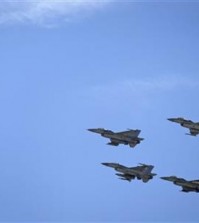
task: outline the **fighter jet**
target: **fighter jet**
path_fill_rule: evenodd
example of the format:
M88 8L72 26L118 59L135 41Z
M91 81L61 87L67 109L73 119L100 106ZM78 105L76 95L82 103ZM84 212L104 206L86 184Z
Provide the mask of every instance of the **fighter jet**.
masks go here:
M156 174L151 172L154 167L154 166L151 165L141 164L139 166L133 167L128 167L121 165L118 163L101 163L104 165L113 168L118 172L120 172L121 173L116 173L117 176L119 176L119 179L124 180L130 181L136 178L139 180L141 180L145 183L149 181L149 180L153 178L153 176L158 175Z
M161 177L161 179L173 182L174 184L182 187L182 190L180 191L185 192L197 192L198 194L199 190L199 180L196 180L188 181L182 178L179 178L175 176L171 176L167 177Z
M110 142L107 143L108 145L117 146L120 144L128 145L133 148L143 140L144 140L143 138L139 138L138 135L140 134L141 130L129 130L121 132L114 132L110 130L106 130L102 128L98 128L94 129L87 129L90 131L96 133L101 134L101 136L105 137L110 139Z
M190 120L187 120L183 118L179 117L180 118L170 118L167 120L178 123L182 126L189 129L190 131L190 133L185 133L188 135L195 136L199 134L199 122L194 122Z

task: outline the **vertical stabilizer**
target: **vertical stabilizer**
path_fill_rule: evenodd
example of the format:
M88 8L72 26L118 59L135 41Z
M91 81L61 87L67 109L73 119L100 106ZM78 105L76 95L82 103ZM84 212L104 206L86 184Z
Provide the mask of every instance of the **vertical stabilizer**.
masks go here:
M152 170L154 167L155 166L150 165L148 166L146 166L143 171L143 174L150 174Z

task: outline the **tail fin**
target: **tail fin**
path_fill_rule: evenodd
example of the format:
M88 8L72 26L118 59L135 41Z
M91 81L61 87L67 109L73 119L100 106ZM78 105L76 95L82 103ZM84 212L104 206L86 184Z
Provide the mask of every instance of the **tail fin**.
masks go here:
M122 132L118 132L118 134L124 134L125 136L132 137L138 137L139 133L140 135L141 130L135 129L137 130L129 129L126 131Z
M135 129L133 133L132 131L132 136L135 136L136 137L140 134L141 130L136 129L136 131Z
M150 174L152 170L154 167L155 166L149 165L147 167L147 164L143 171L143 174Z

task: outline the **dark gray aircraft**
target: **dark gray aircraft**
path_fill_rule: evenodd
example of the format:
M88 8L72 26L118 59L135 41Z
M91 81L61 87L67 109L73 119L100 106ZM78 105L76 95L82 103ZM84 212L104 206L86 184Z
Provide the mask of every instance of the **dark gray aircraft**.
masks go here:
M190 131L190 133L185 133L188 135L195 136L199 134L199 122L194 122L190 120L187 120L183 118L178 117L180 118L170 118L167 120L178 123L182 126L189 129Z
M120 144L128 145L133 148L138 144L140 143L140 141L144 140L143 138L139 138L138 135L140 134L141 130L129 130L121 132L116 132L116 133L110 130L106 130L102 128L98 128L94 129L87 129L90 131L96 133L101 134L101 136L105 137L110 139L110 142L106 144L109 144L107 145L118 146Z
M146 183L147 182L151 179L154 178L152 177L158 174L152 173L151 172L154 167L155 166L143 164L140 164L140 166L132 167L128 167L121 165L118 163L101 163L104 165L113 168L118 172L120 172L121 173L116 173L117 176L119 176L119 179L124 180L126 180L130 182L131 180L136 178L139 180L141 180Z
M188 181L182 178L179 178L175 176L171 176L167 177L161 177L161 179L173 182L174 184L182 187L182 192L197 192L198 194L199 190L199 180L196 180Z

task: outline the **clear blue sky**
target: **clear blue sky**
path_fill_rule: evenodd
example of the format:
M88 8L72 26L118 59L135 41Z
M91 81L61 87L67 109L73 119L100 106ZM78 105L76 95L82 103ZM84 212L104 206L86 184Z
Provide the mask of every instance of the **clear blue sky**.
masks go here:
M199 178L198 166L199 148L199 137L191 137L184 135L188 130L166 120L168 118L181 116L199 122L199 107L198 103L199 87L199 3L185 3L153 2L137 3L116 1L92 4L79 1L76 5L66 1L58 2L38 1L34 3L22 2L17 3L2 1L0 5L0 101L1 105L0 116L0 221L27 221L103 222L148 221L167 222L198 221L199 194L193 193L182 193L178 187L169 182L163 181L158 177L173 175L190 180ZM129 166L135 166L140 162L155 165L154 172L159 175L146 184L139 181L126 182L118 180L112 169L102 166L100 162L117 162ZM106 145L107 140L85 129L98 127L120 131L130 128L142 130L140 136L146 139L133 150L126 146L112 147Z

